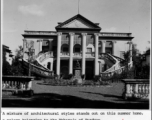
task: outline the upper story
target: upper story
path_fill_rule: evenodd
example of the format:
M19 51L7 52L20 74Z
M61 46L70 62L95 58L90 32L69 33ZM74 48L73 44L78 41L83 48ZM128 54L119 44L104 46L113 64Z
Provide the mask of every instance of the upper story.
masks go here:
M58 39L58 35L61 35L61 56L65 57L69 57L71 36L72 36L73 42L72 46L73 50L73 53L80 54L81 54L82 50L83 37L85 36L86 42L85 48L86 50L86 54L89 53L94 54L95 50L95 44L96 40L98 40L98 48L99 54L104 52L113 54L119 56L117 57L121 57L121 54L125 51L124 48L126 48L126 44L127 42L132 40L133 38L131 33L127 33L105 32L101 32L101 28L98 23L94 23L90 21L81 15L79 14L69 19L64 22L59 22L57 26L55 27L57 31L25 31L23 35L25 41L27 42L24 42L24 50L26 51L29 46L33 49L34 56L35 54L36 56L39 52L44 51L42 52L52 51L56 54L58 45L57 43ZM96 39L96 34L98 38L99 39Z

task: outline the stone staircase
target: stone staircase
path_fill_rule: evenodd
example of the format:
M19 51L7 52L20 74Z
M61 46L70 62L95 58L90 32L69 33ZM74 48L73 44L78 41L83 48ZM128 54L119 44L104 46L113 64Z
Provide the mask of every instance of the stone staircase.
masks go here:
M125 60L116 56L112 55L108 53L105 53L100 55L100 59L104 59L105 61L108 60L112 63L114 64L108 69L103 72L102 72L99 74L103 77L110 78L115 74L120 74L128 67L129 68L133 67L132 66L132 62L128 63L128 66L125 65L124 62Z

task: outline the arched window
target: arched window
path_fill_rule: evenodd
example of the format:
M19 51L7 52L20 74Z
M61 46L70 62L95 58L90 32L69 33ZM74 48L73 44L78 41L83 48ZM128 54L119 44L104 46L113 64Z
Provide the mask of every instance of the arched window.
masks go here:
M61 48L61 51L64 52L69 52L69 46L67 44L63 44Z
M72 51L79 53L81 52L81 45L77 44L74 46L74 50Z

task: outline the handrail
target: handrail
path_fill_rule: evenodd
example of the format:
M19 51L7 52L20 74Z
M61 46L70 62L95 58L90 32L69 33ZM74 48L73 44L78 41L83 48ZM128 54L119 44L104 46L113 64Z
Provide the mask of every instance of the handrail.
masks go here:
M31 71L35 73L41 75L39 76L43 76L48 77L53 75L53 71L48 70L43 67L40 67L28 62L27 61L23 59L24 66L27 67L28 67L28 64L31 64Z

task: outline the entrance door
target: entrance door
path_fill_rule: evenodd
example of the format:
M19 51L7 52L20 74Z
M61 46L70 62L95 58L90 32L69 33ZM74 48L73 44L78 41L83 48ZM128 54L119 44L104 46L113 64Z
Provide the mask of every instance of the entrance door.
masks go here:
M61 73L62 73L64 79L68 78L68 76L69 68L67 66L63 66L61 69Z
M94 75L94 61L86 61L86 80L92 80Z

